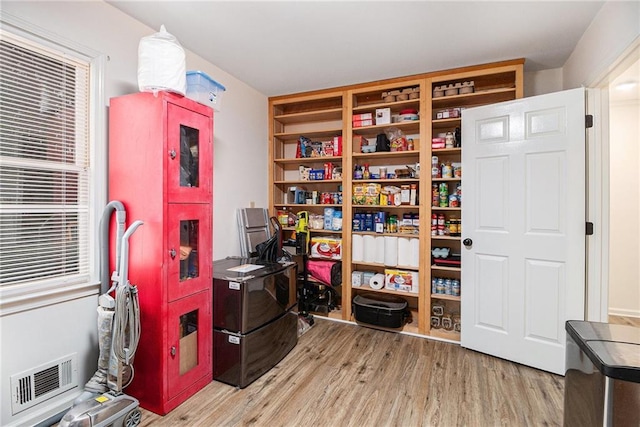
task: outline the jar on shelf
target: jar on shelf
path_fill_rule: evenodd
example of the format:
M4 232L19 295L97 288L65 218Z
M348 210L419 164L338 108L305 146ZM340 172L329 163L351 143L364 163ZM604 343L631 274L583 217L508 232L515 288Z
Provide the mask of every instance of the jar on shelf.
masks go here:
M453 178L453 169L451 161L446 161L442 166L442 178Z
M439 164L439 160L437 156L433 156L432 159L432 178L440 178L441 176L441 169Z
M445 135L445 148L454 148L455 144L455 138L453 133L449 131Z

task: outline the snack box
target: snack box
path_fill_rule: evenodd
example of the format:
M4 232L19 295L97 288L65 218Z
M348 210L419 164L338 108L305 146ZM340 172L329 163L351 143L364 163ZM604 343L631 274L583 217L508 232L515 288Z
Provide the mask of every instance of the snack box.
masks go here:
M360 205L379 205L379 200L381 189L381 185L374 183L368 183L364 184L353 184L353 204Z
M341 260L341 239L328 236L313 236L310 241L311 249L310 256L316 258L320 258L337 260Z

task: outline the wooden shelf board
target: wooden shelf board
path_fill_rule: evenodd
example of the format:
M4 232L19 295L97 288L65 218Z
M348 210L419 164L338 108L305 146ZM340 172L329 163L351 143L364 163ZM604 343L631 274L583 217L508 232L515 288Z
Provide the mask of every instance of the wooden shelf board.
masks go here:
M319 131L293 132L274 133L274 138L277 138L283 141L294 141L298 140L300 136L304 136L310 139L329 139L335 136L342 136L342 128L334 128L336 129L331 129Z
M506 93L515 93L515 86L510 88L504 88L484 90L474 92L466 94L451 95L449 96L433 97L432 102L433 106L437 108L441 106L453 105L465 100L470 99L474 99L491 95Z
M455 148L448 148L432 149L432 153L435 155L436 154L460 154L461 152L461 147L457 147Z
M353 112L371 111L382 108L390 108L395 111L397 108L398 110L405 109L401 107L416 107L416 109L419 109L420 99L416 98L403 101L385 102L379 102L359 105L353 107Z
M404 163L403 159L411 159L411 161L418 160L420 153L417 149L412 151L381 152L365 153L352 153L352 158L355 160L384 160L390 163L396 161Z
M432 206L431 209L434 210L457 211L461 211L461 207L438 207Z
M376 208L389 209L400 210L404 209L405 210L409 210L413 209L414 210L419 208L419 205L401 205L397 206L393 205L360 205L352 204L352 208L355 209L367 209Z
M461 118L449 118L447 119L436 119L432 120L432 126L434 129L437 128L445 128L453 126L458 125L461 123Z
M357 127L351 128L355 134L362 135L377 133L385 128L392 127L396 127L404 131L405 133L410 132L419 132L420 122L418 119L413 121L408 121L393 123L376 125L368 126ZM378 131L372 133L371 131Z
M333 108L331 109L287 114L277 115L272 118L282 124L290 124L325 121L342 120L342 108Z
M431 265L431 270L451 271L455 271L460 272L462 268L458 267L452 267L438 266L434 264Z
M461 240L461 236L453 236L441 235L443 236L438 235L434 236L433 235L429 237L431 237L431 240L448 240L457 241Z
M459 296L455 296L443 294L431 294L431 298L432 300L437 299L447 300L454 301L461 301L461 297Z
M314 229L309 229L310 234L333 234L340 235L342 234L342 230L334 230ZM292 232L296 231L294 227L282 227L282 231Z
M401 237L418 238L420 234L414 233L400 233L402 232L394 233L379 233L371 231L372 232L366 231L352 231L352 234L357 235L365 235L384 236Z
M379 293L390 294L405 297L413 297L418 298L419 294L415 293L401 291L389 290L384 288L378 290L370 288L368 285L363 285L359 287L352 287L352 290L358 290L375 293Z
M450 182L461 181L462 179L462 177L447 178L433 178L432 176L432 182Z
M342 162L342 157L339 157L316 157L294 158L286 158L274 159L273 162L277 164L290 164L311 163L321 163L330 161L333 162L338 162L338 163Z
M274 184L287 185L297 184L302 185L309 184L307 185L322 184L342 184L343 180L278 180L273 182Z
M279 207L295 207L299 208L310 207L342 207L342 205L338 204L292 204L276 203L275 202L274 207L278 208ZM305 209L300 209L303 210Z
M351 263L355 265L359 265L373 267L385 268L398 269L407 270L418 271L419 267L409 266L401 266L403 265L392 266L386 265L382 263L375 263L360 261L352 261ZM385 292L390 292L394 293L397 291L389 291L391 290Z
M407 178L405 179L360 179L356 180L356 179L352 180L352 184L363 183L377 183L392 184L396 183L400 184L405 183L419 183L420 179L416 178Z

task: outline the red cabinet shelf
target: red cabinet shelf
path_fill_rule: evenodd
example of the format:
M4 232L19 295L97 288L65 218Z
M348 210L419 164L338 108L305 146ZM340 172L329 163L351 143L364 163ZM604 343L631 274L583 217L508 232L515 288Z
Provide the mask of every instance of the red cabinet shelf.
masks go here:
M137 398L143 408L164 415L212 381L212 327L211 323L212 249L212 218L213 110L188 98L160 91L156 96L150 93L138 93L111 99L109 114L109 199L122 201L127 211L127 223L142 219L144 225L137 230L130 244L129 280L139 288L141 335L134 363L135 377L125 392Z

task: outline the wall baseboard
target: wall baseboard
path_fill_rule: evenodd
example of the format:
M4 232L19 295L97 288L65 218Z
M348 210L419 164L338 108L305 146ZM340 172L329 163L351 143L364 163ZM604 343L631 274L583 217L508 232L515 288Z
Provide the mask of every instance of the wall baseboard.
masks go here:
M609 315L628 317L640 318L640 310L632 310L626 309L609 307Z

